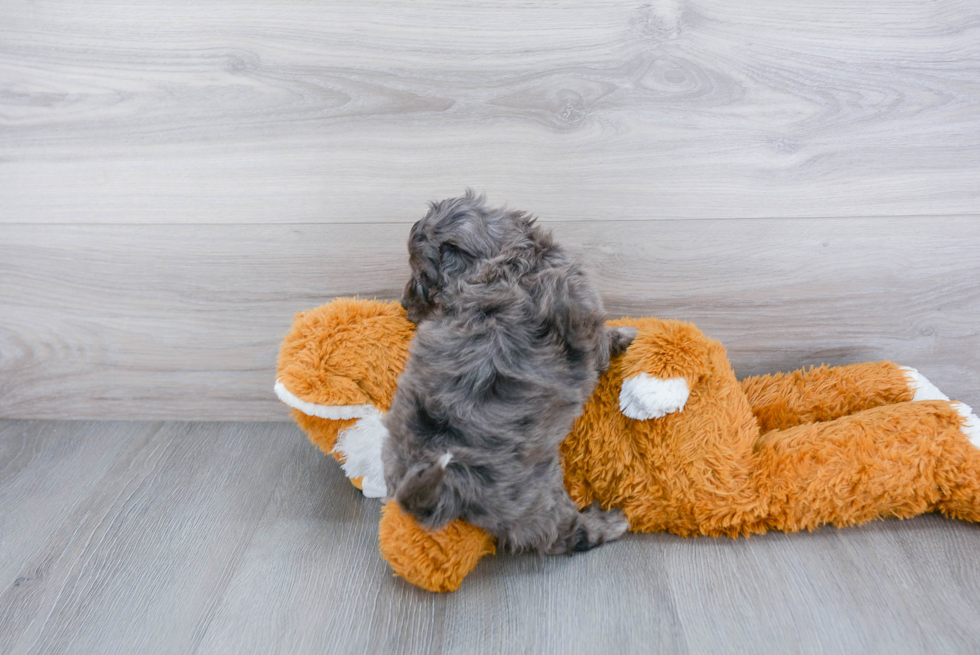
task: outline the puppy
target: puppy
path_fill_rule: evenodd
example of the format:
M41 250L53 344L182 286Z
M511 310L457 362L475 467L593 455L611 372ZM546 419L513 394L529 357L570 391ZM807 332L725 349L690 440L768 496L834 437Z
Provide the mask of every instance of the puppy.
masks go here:
M525 213L488 207L483 199L469 191L462 197L434 203L426 216L412 227L409 246L412 275L402 301L417 330L391 409L384 420L389 433L383 452L386 485L389 495L422 524L433 529L459 517L493 534L510 551L535 550L546 555L582 551L622 536L629 526L621 513L593 506L580 511L564 488L558 448L593 391L600 372L608 368L610 356L626 350L636 330L607 328L602 300L583 270Z

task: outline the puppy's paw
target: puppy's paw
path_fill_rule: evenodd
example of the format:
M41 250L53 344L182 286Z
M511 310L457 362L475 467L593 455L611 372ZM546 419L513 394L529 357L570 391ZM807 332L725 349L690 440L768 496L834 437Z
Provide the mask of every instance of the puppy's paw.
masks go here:
M622 537L629 530L629 524L624 514L618 509L604 510L596 503L582 509L576 514L575 519L564 536L551 547L550 554L570 554L590 550L604 543L614 541Z
M628 531L629 526L624 514L616 509L603 511L596 503L580 511L578 525L573 536L574 542L570 545L569 552L581 552L589 550L607 542L611 542L620 538Z
M620 396L620 408L622 413L629 418L636 420L659 418L678 411L682 411L689 397L689 390L687 382L684 378L676 378L662 379L650 376L644 373L623 380Z
M638 333L638 329L631 327L618 327L609 329L610 337L610 356L616 356L625 352L629 346L636 337Z

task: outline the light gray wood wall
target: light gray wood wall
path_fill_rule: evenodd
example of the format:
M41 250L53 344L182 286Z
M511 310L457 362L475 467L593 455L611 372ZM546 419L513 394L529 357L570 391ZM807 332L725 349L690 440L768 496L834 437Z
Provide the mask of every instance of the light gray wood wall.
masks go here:
M276 348L294 313L348 293L395 299L407 273L403 240L428 200L458 193L467 185L488 191L491 200L534 211L595 268L611 312L687 318L726 343L739 374L884 358L917 367L952 396L980 405L980 5L956 0L768 3L751 0L547 3L245 1L125 3L15 2L0 5L0 417L278 419L287 416L271 395Z

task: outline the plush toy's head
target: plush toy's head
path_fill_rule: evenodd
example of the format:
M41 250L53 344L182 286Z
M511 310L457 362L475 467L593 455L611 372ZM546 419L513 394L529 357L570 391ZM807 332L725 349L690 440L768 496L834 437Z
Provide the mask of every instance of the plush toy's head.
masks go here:
M298 313L280 351L275 391L282 401L293 408L293 417L319 448L341 462L348 477L369 497L383 497L386 491L381 463L381 447L386 433L381 421L381 414L388 410L395 393L398 376L404 367L414 327L399 304L353 299L339 299L314 310Z

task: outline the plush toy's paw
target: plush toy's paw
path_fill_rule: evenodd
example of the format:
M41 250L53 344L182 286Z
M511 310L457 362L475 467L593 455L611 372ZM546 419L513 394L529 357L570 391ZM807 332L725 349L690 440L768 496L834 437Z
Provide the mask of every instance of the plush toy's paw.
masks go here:
M372 407L370 412L358 419L354 425L340 432L333 450L342 456L341 465L345 474L353 480L360 477L360 488L366 498L384 498L387 492L383 469L382 452L383 445L388 433L382 421L381 413Z
M951 404L964 420L961 429L973 445L980 448L980 418L973 412L971 407L960 402L952 402Z
M948 401L949 397L942 392L924 376L914 368L901 366L900 368L904 371L910 388L914 393L913 401L942 400Z
M280 400L307 417L337 422L355 422L343 428L336 425L326 430L325 439L318 438L315 424L307 425L309 419L297 418L297 422L306 430L312 440L322 449L337 458L348 478L368 498L384 498L387 492L382 461L382 448L388 433L382 421L382 413L371 404L348 405L325 405L304 401L289 391L281 381L277 379L274 390ZM336 435L334 444L330 442L331 435Z
M379 542L382 555L396 573L412 584L429 591L438 592L456 591L466 576L474 567L482 556L495 554L495 540L486 532L460 519L452 522L432 533L422 527L394 501L390 500L383 508L379 531Z
M940 390L924 376L915 369L910 367L900 366L906 376L910 388L914 393L913 401L930 401L935 400L950 401L949 397ZM980 448L980 418L975 414L970 406L954 400L951 405L960 415L964 421L961 429L973 445Z
M629 418L636 420L659 418L683 409L689 397L688 382L683 378L660 379L641 372L623 381L620 396L620 408L622 413Z

